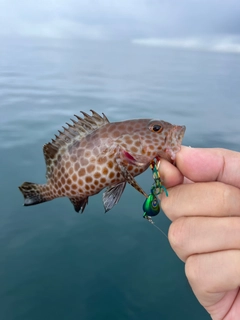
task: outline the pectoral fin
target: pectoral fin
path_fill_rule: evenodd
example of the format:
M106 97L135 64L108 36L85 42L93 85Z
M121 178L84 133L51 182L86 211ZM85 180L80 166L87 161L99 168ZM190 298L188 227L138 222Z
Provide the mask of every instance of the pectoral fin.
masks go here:
M117 161L119 168L120 169L123 176L128 183L133 186L136 190L142 194L147 198L148 198L148 196L144 190L139 186L137 182L134 178L128 171L124 163L121 159L117 159L116 161Z
M111 186L107 188L105 192L103 194L103 202L105 210L105 212L109 211L113 206L117 204L120 199L123 192L125 188L126 184L126 182L122 182L115 186Z

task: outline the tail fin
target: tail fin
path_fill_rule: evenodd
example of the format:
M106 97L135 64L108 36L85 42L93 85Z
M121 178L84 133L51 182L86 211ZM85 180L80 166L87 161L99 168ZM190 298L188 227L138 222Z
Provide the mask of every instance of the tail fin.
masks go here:
M53 198L51 195L50 189L48 185L42 185L28 182L24 182L19 188L22 193L24 197L24 206L28 206L37 204L51 200Z

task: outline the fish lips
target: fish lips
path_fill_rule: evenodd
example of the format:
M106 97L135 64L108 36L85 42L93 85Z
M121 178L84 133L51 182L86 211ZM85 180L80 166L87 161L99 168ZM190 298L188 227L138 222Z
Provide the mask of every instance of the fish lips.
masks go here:
M174 161L176 157L176 154L179 150L180 152L182 140L184 136L186 130L186 126L173 126L173 128L171 129L167 139L165 152L170 155L171 159Z

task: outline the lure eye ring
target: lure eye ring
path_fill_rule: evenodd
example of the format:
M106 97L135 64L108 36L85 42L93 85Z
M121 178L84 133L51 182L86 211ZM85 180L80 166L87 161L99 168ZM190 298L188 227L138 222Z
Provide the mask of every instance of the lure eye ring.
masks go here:
M155 198L152 202L153 209L154 207L155 209L158 205L158 202Z

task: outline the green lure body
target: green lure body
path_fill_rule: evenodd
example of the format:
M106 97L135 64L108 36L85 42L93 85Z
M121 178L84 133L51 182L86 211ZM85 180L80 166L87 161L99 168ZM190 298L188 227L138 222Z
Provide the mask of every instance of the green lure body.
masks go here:
M151 193L145 201L143 205L144 217L145 219L145 216L156 216L160 211L160 207L159 202L155 195L154 195Z

